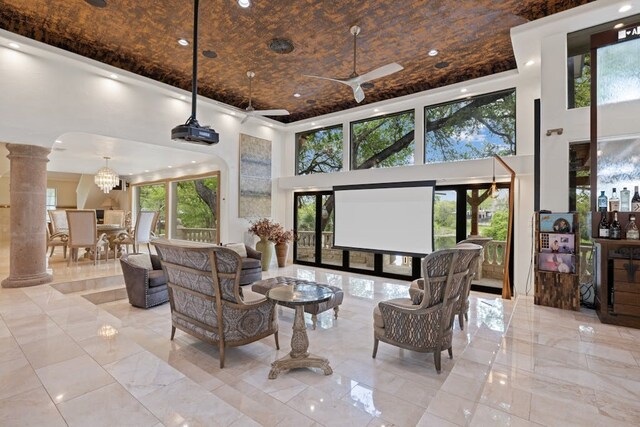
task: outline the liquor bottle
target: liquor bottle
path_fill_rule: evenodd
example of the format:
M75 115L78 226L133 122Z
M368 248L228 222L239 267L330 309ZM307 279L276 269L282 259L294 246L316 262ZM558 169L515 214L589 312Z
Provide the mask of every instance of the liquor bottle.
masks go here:
M609 199L609 211L613 212L614 211L618 211L620 207L620 201L617 194L616 188L614 188L613 187L611 196Z
M605 190L602 190L599 197L598 198L598 211L603 212L607 212L608 206L608 198L605 194ZM639 198L640 200L640 196L639 194Z
M620 211L625 212L631 211L630 210L630 191L626 188L628 187L623 187L623 189L620 193Z
M609 238L609 224L606 211L601 211L601 219L599 223L598 233L598 237L601 238L605 239Z
M631 214L629 217L629 221L626 227L626 239L631 240L639 240L640 238L640 233L636 224L635 219L635 215Z
M632 199L631 206L631 211L634 212L640 212L640 195L638 191L638 186L635 186L634 191L634 195Z
M609 238L615 240L620 240L622 236L621 237L622 232L620 223L618 220L618 212L614 210L613 215L613 220L610 225L609 230Z

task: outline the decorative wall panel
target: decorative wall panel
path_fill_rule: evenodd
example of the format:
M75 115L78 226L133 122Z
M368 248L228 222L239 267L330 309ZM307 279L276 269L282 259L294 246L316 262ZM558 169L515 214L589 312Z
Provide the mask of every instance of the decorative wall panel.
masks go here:
M271 141L243 134L240 134L239 177L239 217L250 219L261 217L271 217Z

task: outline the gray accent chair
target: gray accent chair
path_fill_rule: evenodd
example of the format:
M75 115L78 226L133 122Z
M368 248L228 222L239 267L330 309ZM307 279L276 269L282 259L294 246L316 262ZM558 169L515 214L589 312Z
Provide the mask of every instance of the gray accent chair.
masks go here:
M254 282L262 279L262 270L261 263L262 253L246 245L245 246L247 257L241 257L241 263L242 265L240 279L240 285L248 285Z
M418 352L433 352L435 367L439 374L441 370L441 351L448 350L449 358L453 358L452 345L452 336L455 311L463 290L470 263L476 254L475 249L455 248L433 252L422 259L422 269L424 281L424 290L418 293L422 297L414 300L410 298L400 298L380 302L373 312L374 326L374 342L373 357L376 357L379 341Z
M148 308L165 303L169 300L167 280L161 265L159 256L154 255L150 255L152 269L150 270L132 262L133 261L130 257L138 255L147 255L145 254L125 254L120 258L120 262L123 274L128 297L130 304L136 307L143 308Z
M277 313L275 302L240 286L240 279L242 267L240 255L230 249L209 244L159 239L153 242L168 280L172 322L171 339L175 337L175 330L179 329L195 337L218 346L220 355L220 368L224 367L225 351L227 347L244 345L274 334L276 346L279 350Z

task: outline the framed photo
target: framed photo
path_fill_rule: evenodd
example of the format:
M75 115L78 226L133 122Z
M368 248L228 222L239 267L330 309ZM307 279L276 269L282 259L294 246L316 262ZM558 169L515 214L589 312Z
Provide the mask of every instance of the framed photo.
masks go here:
M545 233L540 232L540 252L570 254L575 254L575 235L571 234Z
M552 252L542 252L538 254L538 269L541 271L547 271L561 273L575 273L576 270L575 265L575 256L572 254L564 254Z
M539 213L539 232L560 233L570 233L574 230L573 217L573 213Z

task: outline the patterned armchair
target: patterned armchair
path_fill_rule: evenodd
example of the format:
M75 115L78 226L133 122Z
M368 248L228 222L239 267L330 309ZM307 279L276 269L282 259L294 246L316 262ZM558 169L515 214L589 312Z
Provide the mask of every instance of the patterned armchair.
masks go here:
M481 240L468 239L460 242L456 245L456 248L468 248L476 251L477 253L470 262L469 267L469 272L466 278L462 294L455 311L458 315L458 319L461 330L464 330L464 320L468 321L469 298L472 281L476 276L480 267L480 260L482 256L482 252L485 244L492 239Z
M225 347L238 346L259 340L273 334L275 338L276 346L279 350L277 314L275 303L260 295L240 287L241 261L237 253L224 247L185 241L175 242L161 239L153 242L167 277L172 318L171 340L174 338L176 328L203 340L218 345L220 354L220 368L224 367Z
M374 342L373 357L376 357L379 341L418 352L433 352L436 371L441 373L441 352L446 349L452 359L452 336L455 308L462 293L470 262L477 253L475 249L456 248L437 251L426 256L422 261L422 268L424 279L424 291L417 294L422 298L401 298L380 302L374 310Z

